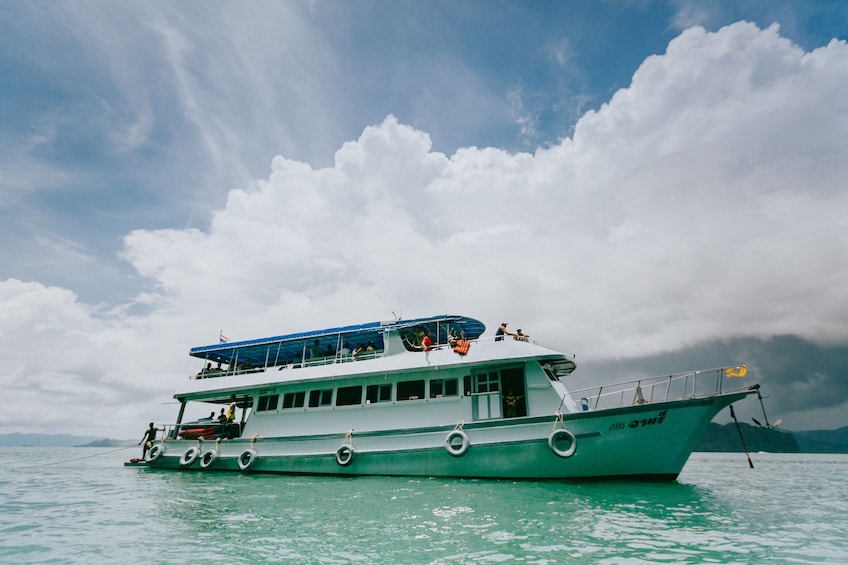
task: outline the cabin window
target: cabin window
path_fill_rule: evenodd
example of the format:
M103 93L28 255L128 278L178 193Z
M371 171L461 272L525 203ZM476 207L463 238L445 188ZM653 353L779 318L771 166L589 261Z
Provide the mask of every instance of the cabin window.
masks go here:
M257 411L276 411L279 401L279 394L274 394L272 395L268 395L260 396L258 400L257 407Z
M362 402L362 386L340 387L337 392L336 399L336 405L339 406L360 405Z
M324 390L314 390L310 392L309 401L309 407L327 406L332 404L332 389L328 389Z
M437 398L453 396L458 396L458 379L435 379L430 381L430 398Z
M366 401L369 403L386 402L391 401L391 384L383 384L379 385L369 385L366 389Z
M282 409L297 408L301 408L304 406L305 398L305 392L301 391L302 392L294 392L286 393L283 398L283 402Z
M399 401L410 400L423 399L425 394L425 380L417 380L415 381L406 381L397 383L397 395L396 399Z
M497 371L493 372L476 374L476 393L482 393L495 392L499 391L499 375Z

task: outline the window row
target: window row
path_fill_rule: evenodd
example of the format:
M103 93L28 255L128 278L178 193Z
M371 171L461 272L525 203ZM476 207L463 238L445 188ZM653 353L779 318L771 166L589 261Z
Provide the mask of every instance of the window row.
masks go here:
M364 388L364 404L372 404L384 402L414 400L426 398L426 380L401 381L394 385L395 393L393 398L392 392L393 384L357 385L337 388L335 396L335 406L345 406L362 405ZM320 389L308 391L292 392L283 394L281 407L279 394L260 395L256 407L257 412L274 411L279 407L283 409L302 408L306 406L313 408L333 405L333 389ZM457 378L435 379L429 381L429 398L455 397L459 395L459 382Z

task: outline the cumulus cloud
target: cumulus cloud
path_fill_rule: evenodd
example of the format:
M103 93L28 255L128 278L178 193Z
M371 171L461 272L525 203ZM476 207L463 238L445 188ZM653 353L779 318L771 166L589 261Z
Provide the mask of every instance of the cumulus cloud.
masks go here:
M74 405L88 394L115 394L94 402L101 421L132 394L134 410L159 401L141 393L146 387L167 394L188 366L182 359L188 346L211 341L220 326L234 339L389 318L384 299L407 318L447 311L478 317L492 326L503 320L519 323L540 343L598 361L658 355L717 340L788 335L828 347L847 343L848 291L846 196L846 100L840 88L848 81L848 47L841 41L807 53L780 36L778 29L739 23L712 33L692 27L670 43L666 53L646 60L627 87L578 122L573 137L533 153L510 153L494 148L465 147L449 156L433 151L430 136L389 116L337 150L333 165L322 169L278 155L267 178L230 192L226 206L214 213L209 229L135 230L126 236L123 257L155 285L155 293L145 295L146 315L127 310L100 312L79 303L66 291L7 280L2 302L15 313L20 342L1 344L3 357L16 359L8 382L30 381L17 390L23 400L8 416L23 422L42 388ZM75 360L71 367L49 368L34 345L45 342ZM35 323L40 319L56 320L37 333Z
M319 170L278 156L267 179L231 193L226 208L216 214L210 231L136 231L126 238L126 257L180 300L218 300L197 291L197 278L223 280L225 288L238 288L240 306L283 307L282 292L304 295L318 303L346 293L382 287L424 313L445 304L480 315L532 318L540 331L560 336L572 326L580 348L601 355L633 355L666 351L719 336L793 334L818 342L838 342L846 338L842 295L846 273L837 260L845 251L845 161L840 142L844 127L829 118L847 110L833 74L843 72L847 49L842 42L806 54L771 30L740 23L713 34L694 27L670 44L667 54L646 60L630 85L578 123L574 138L532 154L510 154L493 148L464 148L449 158L431 151L430 137L389 117L337 151L334 167ZM456 297L455 288L474 288L473 296Z

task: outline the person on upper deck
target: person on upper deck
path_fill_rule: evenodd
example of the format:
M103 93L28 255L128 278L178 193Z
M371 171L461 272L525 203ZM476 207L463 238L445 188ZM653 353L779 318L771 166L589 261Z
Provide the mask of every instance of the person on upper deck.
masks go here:
M424 332L420 326L416 326L413 331L413 347L419 347L421 344L424 336Z
M511 333L507 329L508 322L503 322L499 327L496 332L495 341L501 341L504 339L504 335L508 335L515 336Z
M323 356L323 351L320 345L319 340L315 339L313 346L310 349L310 358L315 359L319 358Z
M365 351L365 347L361 344L357 344L351 356L355 359L364 351Z
M456 345L457 339L456 329L451 329L448 335L448 344L451 348Z
M421 349L426 352L432 351L432 341L430 337L431 333L429 330L425 330L424 335L421 342Z
M519 341L529 341L529 335L523 333L521 329L519 328L518 328L514 337L514 340Z

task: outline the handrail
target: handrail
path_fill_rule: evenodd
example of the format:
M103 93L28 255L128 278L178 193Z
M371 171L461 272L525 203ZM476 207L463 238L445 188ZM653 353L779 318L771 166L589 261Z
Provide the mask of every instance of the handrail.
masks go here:
M385 355L384 349L362 351L356 357L351 353L330 355L314 358L299 359L293 362L281 363L276 355L271 364L271 351L266 353L266 364L262 366L256 366L248 368L219 369L215 368L207 370L203 368L199 373L187 376L189 380L223 377L261 372L268 370L276 370L291 369L357 361L379 358ZM468 340L472 343L486 343L500 341L515 341L522 343L539 344L531 338L523 339L516 339L512 336L506 335L504 336L496 336L480 337ZM442 342L445 337L441 335L432 346L432 350L450 349L454 347L446 341Z
M212 369L208 371L204 370L197 374L187 377L191 380L222 377L263 372L267 370L272 370L295 369L303 367L308 367L365 360L378 358L384 356L384 350L379 349L377 350L367 350L361 352L355 356L352 354L338 354L325 356L317 358L311 358L304 361L291 362L283 364L262 366L249 368L220 370L216 369Z
M722 393L723 377L738 376L740 366L732 366L684 372L668 375L643 378L567 391L571 396L577 398L586 398L593 410L619 407L629 405L682 399L707 397Z

